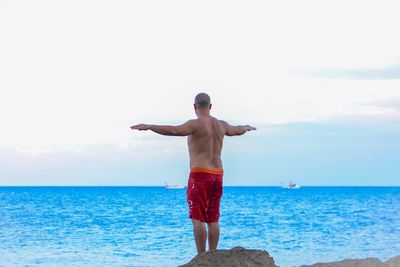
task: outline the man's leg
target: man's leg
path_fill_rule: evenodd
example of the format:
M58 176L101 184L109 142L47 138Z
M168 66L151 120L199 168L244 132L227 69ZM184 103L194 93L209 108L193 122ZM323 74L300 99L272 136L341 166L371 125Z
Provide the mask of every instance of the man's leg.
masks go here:
M207 233L205 223L198 220L192 219L193 225L193 229L194 237L198 254L204 253L206 249Z
M208 223L208 238L209 250L214 250L217 248L220 234L219 223L217 222L213 223Z

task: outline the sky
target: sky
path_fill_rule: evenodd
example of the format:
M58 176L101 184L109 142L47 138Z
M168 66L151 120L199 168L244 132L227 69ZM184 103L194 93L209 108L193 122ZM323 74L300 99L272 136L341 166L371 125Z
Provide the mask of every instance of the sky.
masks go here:
M129 126L140 123L165 124L180 124L195 117L192 106L195 95L200 92L209 93L213 104L212 115L234 125L251 124L259 129L239 137L226 137L223 152L225 185L253 185L274 186L291 180L302 185L400 185L400 21L398 1L340 1L155 1L24 1L0 0L0 185L143 185L186 184L189 167L185 137L164 137L151 132L131 131Z

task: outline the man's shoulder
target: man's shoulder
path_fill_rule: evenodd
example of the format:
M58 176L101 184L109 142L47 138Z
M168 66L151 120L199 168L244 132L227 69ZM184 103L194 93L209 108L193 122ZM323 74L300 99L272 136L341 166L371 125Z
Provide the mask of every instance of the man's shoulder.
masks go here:
M188 120L185 124L191 127L196 129L197 128L203 124L203 123L199 118L196 118Z
M223 126L227 124L226 122L217 118L209 116L211 117L209 118L196 118L188 120L187 123L192 125L193 126L202 126L210 124L210 122L213 124L217 123Z
M219 123L223 125L224 126L229 125L225 120L221 120L217 119Z
M196 118L188 120L187 123L196 124L200 125L201 124L208 123L211 121L209 120L210 118L212 122L216 122L222 124L227 124L227 122L223 120L221 120L215 117L210 116L209 119L203 118Z
M215 117L211 116L210 116L213 121L223 122L223 120L221 120Z
M193 118L195 119L191 119L186 122L186 123L191 124L197 124L201 122L199 118Z

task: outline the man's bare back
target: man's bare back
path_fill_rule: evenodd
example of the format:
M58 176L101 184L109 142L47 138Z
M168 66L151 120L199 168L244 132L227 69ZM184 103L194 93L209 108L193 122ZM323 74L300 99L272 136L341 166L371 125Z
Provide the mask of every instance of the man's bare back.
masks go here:
M215 118L211 116L204 116L199 118L192 121L194 132L188 136L187 140L189 152L190 160L190 168L199 168L222 169L221 152L223 144L223 140L225 133L224 127L220 121Z
M189 121L194 132L187 138L190 160L190 168L199 168L222 169L221 153L223 145L223 140L225 135L239 135L248 130L255 130L255 127L245 126L239 127L239 128L231 126L224 121L217 120L215 117L209 116L198 116L200 118Z
M193 224L193 229L197 250L199 254L205 251L206 241L209 240L209 249L216 249L218 244L219 236L219 205L222 194L222 185L223 167L221 157L224 136L230 136L241 135L256 128L247 125L241 126L231 126L226 122L210 116L211 103L208 94L201 93L196 96L194 107L197 119L190 120L179 126L161 125L139 124L131 127L131 129L138 130L150 130L162 135L179 136L188 136L187 140L189 152L191 173L187 192L190 214ZM208 225L208 235L204 224L206 221ZM213 184L218 182L218 186Z

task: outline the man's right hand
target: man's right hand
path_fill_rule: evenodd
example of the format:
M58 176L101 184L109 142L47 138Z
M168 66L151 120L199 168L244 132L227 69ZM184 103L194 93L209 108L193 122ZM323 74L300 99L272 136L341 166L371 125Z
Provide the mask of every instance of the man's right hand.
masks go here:
M248 129L246 130L249 131L256 130L256 128L249 125L246 125L244 126Z

